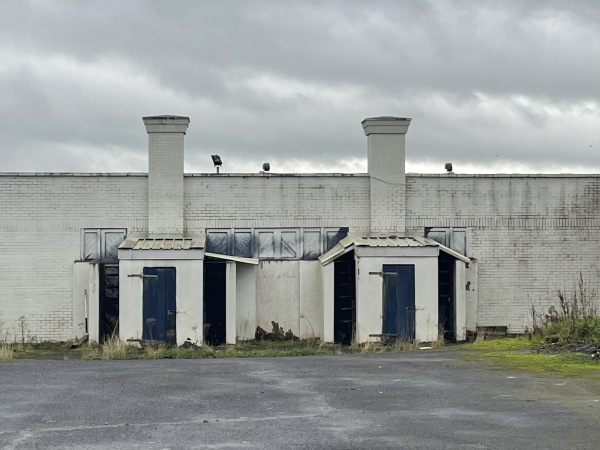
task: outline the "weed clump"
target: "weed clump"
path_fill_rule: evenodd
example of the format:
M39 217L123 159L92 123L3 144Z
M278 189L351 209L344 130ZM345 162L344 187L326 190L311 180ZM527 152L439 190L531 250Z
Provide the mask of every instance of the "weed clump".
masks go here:
M0 343L0 360L3 360L12 359L14 355L12 343L4 341Z
M589 286L581 272L575 281L572 291L568 292L563 289L557 289L556 295L558 300L557 304L550 306L545 313L538 311L533 304L531 308L532 328L530 334L537 337L541 337L543 341L554 344L600 344L600 317L598 313L597 290Z

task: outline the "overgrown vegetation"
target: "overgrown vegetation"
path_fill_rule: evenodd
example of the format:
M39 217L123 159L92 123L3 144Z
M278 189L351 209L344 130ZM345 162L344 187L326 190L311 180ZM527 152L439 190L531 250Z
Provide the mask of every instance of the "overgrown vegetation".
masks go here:
M585 281L582 273L580 272L571 291L567 292L563 289L557 289L558 304L549 307L547 312L540 312L533 306L531 307L532 325L531 335L541 337L546 341L556 344L600 344L600 318L598 314L597 289L591 286Z
M12 359L14 355L12 342L9 342L8 337L8 330L4 330L3 322L0 319L0 360Z
M473 351L462 354L461 359L472 360L488 360L497 365L511 369L525 370L530 372L551 374L567 377L583 377L593 379L600 379L600 318L598 314L597 290L584 280L581 272L574 281L572 290L556 289L556 302L544 312L534 306L531 307L532 327L525 336L513 338L504 338L488 339L484 332L478 334L474 342L461 347Z
M428 348L437 348L444 345L443 339L431 343L407 342L396 341L387 343L371 342L343 347L338 344L325 343L318 339L280 341L260 340L246 341L233 345L211 346L207 345L197 346L191 345L184 347L168 347L159 342L143 342L140 347L127 344L115 338L107 340L103 345L90 344L83 350L82 359L187 359L220 358L269 357L331 355L365 353L382 353L398 351L408 351L418 349L424 346Z
M0 360L12 359L14 355L12 342L11 343L4 339L0 343Z
M83 359L191 359L214 358L251 357L271 357L320 355L335 354L337 346L332 344L324 344L320 340L290 341L255 341L241 342L235 345L211 346L207 345L197 346L192 345L184 347L168 347L159 342L145 342L139 347L128 345L117 338L107 340L103 345L90 344L83 352Z

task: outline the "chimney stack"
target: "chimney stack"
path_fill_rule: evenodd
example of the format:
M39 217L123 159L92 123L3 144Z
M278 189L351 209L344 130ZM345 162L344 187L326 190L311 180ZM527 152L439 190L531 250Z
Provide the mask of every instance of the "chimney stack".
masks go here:
M184 225L183 175L184 169L184 138L190 121L189 117L168 115L143 117L149 141L148 149L149 155L148 184L148 229L149 237L183 237Z
M368 141L368 171L370 178L370 231L372 235L405 235L405 205L406 201L405 192L406 185L405 170L405 138L411 119L407 118L385 116L385 117L366 118L361 122Z

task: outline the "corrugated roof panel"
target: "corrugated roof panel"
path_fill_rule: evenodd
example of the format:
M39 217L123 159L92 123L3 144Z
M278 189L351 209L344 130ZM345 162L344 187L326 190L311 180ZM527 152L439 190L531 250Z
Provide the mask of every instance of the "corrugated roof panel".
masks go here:
M470 259L451 249L442 245L431 239L423 237L404 237L392 236L386 237L370 236L364 237L347 237L343 239L331 249L318 258L323 265L326 265L345 253L349 247L353 246L358 247L364 246L371 247L438 247L443 251L464 262L469 263Z
M141 238L139 239L126 239L119 247L119 249L148 250L187 250L204 248L204 243L202 239L182 238L158 238L154 239L150 238Z

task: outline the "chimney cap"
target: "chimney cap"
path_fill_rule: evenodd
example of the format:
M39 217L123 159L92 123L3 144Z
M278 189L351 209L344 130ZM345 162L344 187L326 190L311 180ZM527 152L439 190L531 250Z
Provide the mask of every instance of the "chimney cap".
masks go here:
M159 120L163 119L170 120L187 119L188 123L189 121L189 117L185 116L171 115L156 115L152 116L147 116L143 117L143 121L150 120Z
M366 118L361 122L363 123L367 121L411 121L411 118L400 117L396 116L378 116L376 117Z
M153 116L142 117L147 133L181 133L186 134L187 129L190 122L190 118L186 116L166 115L157 115Z
M361 123L364 129L365 135L376 134L406 134L412 118L397 117L393 116L378 116L380 117L365 118Z

